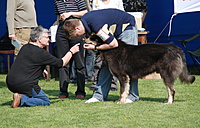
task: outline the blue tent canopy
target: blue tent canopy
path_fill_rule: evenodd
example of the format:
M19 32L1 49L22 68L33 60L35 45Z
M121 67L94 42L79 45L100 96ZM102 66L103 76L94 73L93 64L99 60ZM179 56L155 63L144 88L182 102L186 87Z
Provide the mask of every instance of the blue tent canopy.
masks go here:
M174 12L174 5L173 0L146 0L148 5L148 10L146 18L144 22L147 25L146 30L151 32L147 35L148 41L149 42L154 42L160 33L163 31L161 35L159 37L156 42L159 43L166 43L173 42L177 45L181 47L181 45L175 40L185 39L190 37L200 32L200 12L194 12L179 14L173 18L172 25L172 29L170 37L168 37L169 27L168 23L170 19ZM38 24L41 25L46 28L50 28L50 26L54 23L56 19L56 15L54 13L54 4L53 6L54 1L52 0L47 1L39 0L35 0L35 4L37 16ZM6 30L6 0L1 0L0 3L1 6L0 11L0 24L1 28L0 33L0 37L5 34ZM200 46L200 39L195 39L191 44L191 48L195 49L196 48ZM187 63L189 65L192 63L189 56L186 53ZM167 26L166 29L165 28L164 30L165 26Z

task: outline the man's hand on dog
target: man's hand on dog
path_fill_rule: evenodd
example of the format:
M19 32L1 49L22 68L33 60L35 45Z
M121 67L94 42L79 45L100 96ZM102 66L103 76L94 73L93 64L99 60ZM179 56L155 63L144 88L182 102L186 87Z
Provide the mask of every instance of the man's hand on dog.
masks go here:
M93 50L95 49L95 45L93 44L86 44L88 43L84 44L84 48L86 49Z

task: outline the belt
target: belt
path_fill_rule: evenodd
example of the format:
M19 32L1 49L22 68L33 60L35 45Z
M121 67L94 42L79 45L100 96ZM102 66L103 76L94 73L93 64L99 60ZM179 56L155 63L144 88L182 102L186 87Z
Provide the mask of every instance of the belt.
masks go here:
M16 30L25 29L34 29L36 27L24 27L20 28L15 28Z

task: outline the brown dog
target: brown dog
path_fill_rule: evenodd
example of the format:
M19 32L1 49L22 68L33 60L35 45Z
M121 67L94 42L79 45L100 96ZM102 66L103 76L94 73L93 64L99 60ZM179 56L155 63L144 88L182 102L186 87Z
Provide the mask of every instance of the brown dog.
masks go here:
M113 75L117 77L120 83L120 97L118 103L124 104L128 94L130 86L129 81L132 79L136 79L141 78L145 76L154 72L160 73L161 76L168 91L168 100L164 103L168 104L172 104L174 101L175 90L174 89L174 82L177 77L179 77L180 81L186 83L192 83L195 81L195 77L190 75L189 74L187 69L185 56L182 50L173 44L165 44L151 43L135 46L126 44L122 41L118 41L119 45L118 47L113 49L105 50L100 51L101 56L104 63L108 65ZM86 43L93 43L94 45L98 45L103 43L101 39L97 35L93 35L86 39Z

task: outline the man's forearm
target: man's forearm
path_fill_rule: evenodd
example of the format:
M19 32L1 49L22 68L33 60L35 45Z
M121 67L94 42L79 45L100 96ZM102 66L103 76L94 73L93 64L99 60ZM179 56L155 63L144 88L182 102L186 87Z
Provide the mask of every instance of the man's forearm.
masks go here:
M99 46L96 46L94 50L105 50L114 48L118 47L118 43L116 39L114 38L112 42L108 44L103 44Z
M74 12L69 12L71 16L78 17L79 18L83 16L83 15L89 11L86 10L82 10L84 11Z
M65 66L70 60L73 54L71 51L68 51L62 59L63 61L63 66Z

